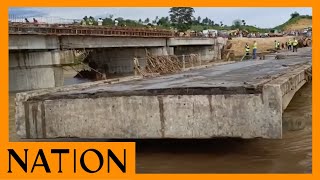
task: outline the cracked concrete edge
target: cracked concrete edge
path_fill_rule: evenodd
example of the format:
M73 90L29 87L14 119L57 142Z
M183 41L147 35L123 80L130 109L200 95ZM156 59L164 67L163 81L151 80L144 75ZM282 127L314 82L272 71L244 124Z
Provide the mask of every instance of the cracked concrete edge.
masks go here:
M118 78L110 79L93 82L89 82L80 84L70 85L53 88L46 89L42 89L24 92L17 93L15 97L15 122L17 135L21 137L25 137L26 135L26 131L24 130L26 125L24 120L25 118L25 102L29 100L30 98L56 92L63 92L73 90L86 88L94 86L98 86L108 84L120 83L121 82L135 80L144 78L141 76L128 76L130 77Z

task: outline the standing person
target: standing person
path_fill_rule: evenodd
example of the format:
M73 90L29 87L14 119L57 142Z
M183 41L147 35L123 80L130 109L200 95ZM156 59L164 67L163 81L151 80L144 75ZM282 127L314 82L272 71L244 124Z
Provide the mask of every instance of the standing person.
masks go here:
M275 39L274 44L275 50L279 49L278 48L278 44L276 40Z
M253 47L253 59L256 59L257 46L257 42L255 41L254 40Z
M298 42L296 38L294 38L292 45L293 43L293 52L297 52L297 50Z
M134 75L137 76L140 72L140 67L138 58L135 57L133 60L134 68Z
M91 18L89 18L89 25L92 26L93 24L93 19Z
M118 20L117 19L113 22L115 22L115 26L118 26Z
M290 38L288 44L289 45L288 48L289 51L293 50L292 49L292 40Z
M82 20L81 21L81 25L85 26L86 25L86 21Z
M96 21L98 21L98 26L102 26L103 21L102 18L100 18Z
M33 21L35 24L39 22L34 18L33 17Z
M248 44L246 42L245 49L246 55L245 53L246 57L247 58L248 58L250 50L250 48Z
M277 43L277 49L280 50L281 49L279 40Z

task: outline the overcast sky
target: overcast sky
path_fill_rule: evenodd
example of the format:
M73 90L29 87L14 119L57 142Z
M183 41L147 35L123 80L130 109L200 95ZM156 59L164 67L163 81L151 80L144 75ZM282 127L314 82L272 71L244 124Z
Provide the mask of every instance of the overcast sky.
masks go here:
M231 25L233 20L238 19L245 19L248 25L255 25L259 27L266 28L271 28L278 25L283 23L290 18L290 14L296 11L303 15L312 15L312 8L214 8L206 7L204 8L195 8L195 17L201 16L202 18L207 17L213 20L218 24L221 20L224 24ZM123 7L109 8L102 8L97 8L9 8L9 15L14 15L26 17L38 16L51 17L51 16L69 19L80 19L87 15L88 16L100 17L105 17L111 14L115 17L120 17L137 20L141 18L143 20L149 17L152 21L157 16L161 17L164 16L168 16L169 8L154 8L150 7L146 8L127 8Z

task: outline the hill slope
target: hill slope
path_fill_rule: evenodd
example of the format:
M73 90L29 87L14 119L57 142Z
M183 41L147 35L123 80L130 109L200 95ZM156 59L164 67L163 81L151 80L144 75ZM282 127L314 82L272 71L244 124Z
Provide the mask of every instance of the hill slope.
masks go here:
M298 16L294 18L292 18L283 24L276 27L275 28L275 29L284 30L282 31L293 30L299 30L312 26L312 16L305 15L307 16Z

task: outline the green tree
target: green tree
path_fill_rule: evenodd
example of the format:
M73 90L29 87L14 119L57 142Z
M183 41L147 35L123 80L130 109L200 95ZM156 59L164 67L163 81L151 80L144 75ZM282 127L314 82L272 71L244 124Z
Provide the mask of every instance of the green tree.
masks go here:
M151 22L150 21L149 17L148 19L147 17L144 22L147 23Z
M112 26L114 24L112 18L108 17L110 18L107 18L103 19L103 23L101 23L105 26Z
M190 29L192 22L194 10L192 7L172 7L169 12L170 14L170 19L172 23L178 30L178 31L182 32L187 30Z
M127 27L139 27L144 26L142 25L138 22L133 20L127 19L126 20L125 18L124 23Z
M207 17L202 20L202 24L206 25L210 22L209 21L208 17Z
M245 20L242 20L242 21L243 26L247 25L246 24Z
M295 12L291 14L291 19L297 17L301 15L299 13L295 11Z
M157 25L168 28L169 26L170 28L170 22L168 17L162 17L158 20Z
M209 23L210 26L214 26L214 21L212 20L210 20Z
M240 29L241 27L241 20L237 19L233 21L232 25L232 29Z
M199 15L197 19L198 23L199 25L201 22L201 17Z

